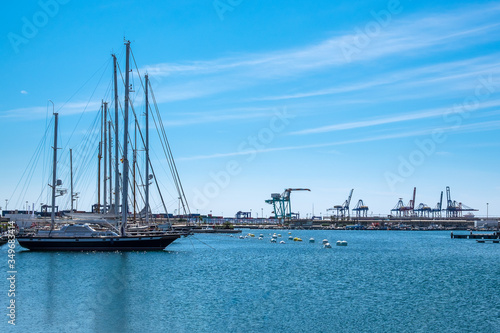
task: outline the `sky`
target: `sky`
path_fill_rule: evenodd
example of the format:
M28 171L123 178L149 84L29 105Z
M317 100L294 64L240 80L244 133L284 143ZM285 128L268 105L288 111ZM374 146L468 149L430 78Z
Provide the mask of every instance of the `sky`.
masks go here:
M400 198L407 204L416 186L416 202L434 207L448 185L453 199L477 210L476 216L500 216L499 134L500 126L500 3L491 1L286 1L213 0L171 1L93 1L44 0L6 3L0 17L0 69L2 73L0 112L2 149L0 207L11 209L47 203L53 129L52 106L59 113L58 178L69 188L69 148L73 149L75 192L79 193L78 210L89 210L96 199L98 120L102 100L112 103L112 53L116 53L122 73L125 69L123 38L130 40L135 61L131 78L133 104L143 128L144 101L140 75L148 73L188 202L193 213L233 216L239 211L252 211L252 217L269 216L273 208L264 201L287 188L307 188L311 190L291 193L292 211L303 217L329 215L329 208L343 203L353 188L352 209L361 198L372 215L388 215ZM156 133L152 133L151 157L169 212L175 212L179 204ZM152 211L163 211L157 194L152 194ZM69 195L57 198L62 210L69 207ZM123 105L123 87L119 97Z

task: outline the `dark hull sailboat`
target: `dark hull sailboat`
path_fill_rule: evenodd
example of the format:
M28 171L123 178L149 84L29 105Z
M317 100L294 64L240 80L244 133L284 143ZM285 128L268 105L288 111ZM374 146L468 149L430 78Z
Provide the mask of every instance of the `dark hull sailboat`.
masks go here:
M84 237L80 238L70 237L37 237L36 235L28 237L22 237L18 238L19 244L23 247L33 251L123 251L140 251L163 250L174 241L182 236L182 234L167 234L169 235L147 236L135 236L131 237L127 236L105 237L100 238L96 237Z
M58 114L54 113L55 118L54 133L54 147L52 185L52 201L51 224L50 230L39 229L34 231L23 232L16 237L21 246L33 251L126 251L135 250L139 251L162 250L180 237L189 235L190 230L177 231L171 230L161 232L157 230L131 233L126 232L129 221L128 206L128 186L122 186L122 210L119 230L114 231L110 229L103 230L99 228L94 228L95 221L88 220L77 224L67 224L59 228L55 228L55 210L56 188L60 183L56 178L57 149L57 134ZM125 104L124 111L124 143L128 142L128 115L129 93L129 65L130 41L126 42ZM129 184L129 168L127 156L127 144L123 144L123 184ZM149 225L149 179L145 184L146 210L146 224ZM149 151L148 126L146 122L146 143L145 147L146 155L146 173L148 176L149 158ZM117 100L116 57L113 55L115 66L115 100ZM148 117L148 92L146 88L146 121ZM117 104L115 103L116 120L118 117ZM116 176L114 180L118 179L118 166L116 166ZM107 221L104 213L100 219ZM146 74L146 87L148 87L148 80ZM118 203L115 210L118 211ZM115 202L119 202L116 197ZM73 189L71 194L73 198Z

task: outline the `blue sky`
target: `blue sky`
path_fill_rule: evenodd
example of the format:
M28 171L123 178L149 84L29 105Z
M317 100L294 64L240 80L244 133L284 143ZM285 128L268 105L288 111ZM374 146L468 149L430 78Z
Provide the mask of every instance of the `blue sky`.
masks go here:
M39 163L32 167L30 161L50 124L49 98L60 114L61 138L60 178L69 187L68 149L73 147L78 166L76 191L81 193L78 209L88 209L95 200L95 164L81 142L90 136L102 99L110 101L111 53L116 52L124 69L123 36L132 41L132 49L141 74L149 73L192 212L231 216L240 210L269 215L272 208L263 201L288 187L311 188L311 192L292 193L292 208L302 216L326 214L326 209L343 202L354 187L351 208L361 198L374 214L388 214L400 197L407 203L416 185L418 202L434 207L442 190L450 186L453 199L480 210L477 215L486 215L486 202L491 214L500 215L499 139L500 121L500 4L490 1L468 2L402 1L236 1L59 1L8 3L1 15L2 100L0 107L2 153L3 157L0 207L9 199L9 209L28 203L45 202L50 159L50 133L39 152ZM165 175L157 175L164 187L170 212L177 208L176 193ZM133 74L134 108L142 110L144 104L138 76ZM167 168L159 153L151 158L161 171ZM69 200L62 197L59 204L64 207ZM152 209L159 210L157 196Z

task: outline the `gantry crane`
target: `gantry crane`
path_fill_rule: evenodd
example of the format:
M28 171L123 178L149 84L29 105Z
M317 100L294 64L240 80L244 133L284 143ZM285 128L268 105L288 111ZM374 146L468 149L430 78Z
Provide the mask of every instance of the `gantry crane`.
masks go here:
M410 216L414 215L414 211L416 194L416 187L414 187L413 196L413 198L409 201L408 205L403 207L403 215L406 216Z
M433 210L428 205L424 203L420 203L416 209L414 209L414 213L415 212L417 216L424 217L430 217L430 212Z
M265 200L266 203L273 205L274 213L276 219L292 219L293 214L291 210L290 195L292 191L310 191L310 189L302 188L287 188L282 194L276 193L271 193L271 199Z
M397 204L391 211L391 212L395 212L395 215L399 217L405 217L412 216L414 213L414 209L416 194L416 187L414 187L413 196L413 197L406 206L404 204L402 198L399 198L399 200Z
M447 201L446 216L449 217L462 217L462 212L467 211L479 211L476 209L474 209L465 205L460 202L457 202L451 199L450 187L448 186L446 187L447 197Z
M392 210L391 208L391 212L394 212L394 215L398 217L401 217L402 215L404 204L402 198L399 198L399 200L395 207Z
M439 217L441 217L442 206L443 196L443 191L441 191L440 201L436 204L435 208L434 208L431 210L433 219L434 218Z
M332 208L327 209L327 211L337 210L337 218L343 218L347 217L348 220L350 217L350 212L349 208L353 192L354 189L351 189L350 193L346 201L341 205L336 205Z
M354 212L356 212L356 218L365 217L367 217L367 213L369 208L368 206L364 205L363 200L360 199L356 205L352 210Z

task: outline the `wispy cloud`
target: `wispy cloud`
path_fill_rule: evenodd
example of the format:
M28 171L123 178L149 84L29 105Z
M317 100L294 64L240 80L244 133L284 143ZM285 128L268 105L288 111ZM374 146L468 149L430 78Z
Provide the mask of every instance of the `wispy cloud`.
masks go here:
M11 109L3 111L0 111L0 118L21 119L37 119L45 117L48 114L52 114L52 105L49 106L36 106L23 108ZM78 114L82 113L85 110L98 110L101 104L97 102L74 102L76 103L56 104L54 109L62 116Z
M29 93L25 90L21 90L20 93L25 95Z
M353 59L347 60L341 51L344 44L357 37L351 31L304 47L260 53L242 54L210 60L199 60L181 63L162 63L145 66L141 71L147 71L154 77L169 77L168 88L162 90L160 100L165 101L178 100L209 96L223 92L255 85L263 81L299 78L305 74L313 72L318 73L324 70L349 66L354 62L366 62L402 54L410 58L419 53L431 54L446 50L460 49L473 45L500 40L500 23L492 23L484 18L492 18L500 12L500 5L494 4L464 7L458 10L436 14L404 16L404 12L372 39L368 47L363 48ZM365 83L365 82L354 85L320 89L316 91L279 96L275 98L296 98L344 92L393 82L394 78Z
M439 108L428 110L422 110L417 112L374 119L363 121L352 122L340 124L335 124L302 130L289 133L291 135L298 135L313 134L337 131L363 128L381 125L397 123L431 118L441 117L452 109L449 106L444 108ZM475 111L488 108L500 106L500 100L494 100L480 104Z
M371 142L378 141L430 135L437 129L433 127L425 129L373 136L357 139L332 142L303 145L258 149L247 151L242 151L223 153L219 153L204 155L200 155L189 157L182 157L178 159L186 161L195 160L200 160L250 155L257 154L283 151L298 150L336 146L346 145L350 144ZM500 121L489 121L485 122L475 123L459 126L458 128L454 126L444 126L439 129L446 133L470 133L496 130L500 129Z
M274 112L274 108L237 108L233 109L216 111L207 111L203 112L189 113L188 116L181 119L164 121L164 125L172 127L175 126L183 126L197 124L201 124L221 122L229 121L244 120L267 118Z

